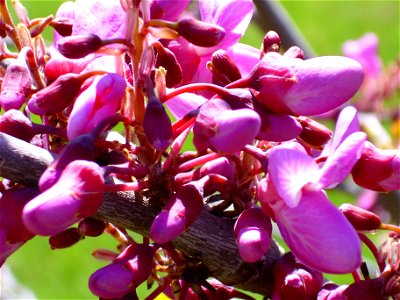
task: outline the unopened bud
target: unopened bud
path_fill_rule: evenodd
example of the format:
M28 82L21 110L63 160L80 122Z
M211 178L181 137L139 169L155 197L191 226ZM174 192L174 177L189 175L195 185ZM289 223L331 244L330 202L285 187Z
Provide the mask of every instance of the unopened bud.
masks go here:
M50 24L57 32L59 34L64 37L67 36L71 36L72 32L73 22L73 20L69 18L55 18Z
M280 36L274 31L268 31L265 36L263 42L261 52L261 58L263 57L265 53L272 52L279 52L280 50L281 43Z
M52 236L49 238L49 242L51 249L63 249L71 246L75 244L80 241L84 237L81 232L78 228L69 228L57 234Z
M103 42L100 37L94 34L88 34L86 35L78 35L65 37L59 40L57 47L60 53L66 57L72 59L82 58L89 54L94 52L103 46Z
M353 226L357 230L364 231L369 231L378 229L382 223L381 219L375 214L369 211L353 205L345 203L347 204L342 204L338 209L344 214L347 219Z
M85 218L85 219L79 222L78 228L80 229L84 236L96 237L100 235L104 232L104 230L106 227L106 223L103 221L92 218Z
M167 70L166 77L166 84L168 88L172 88L180 84L182 81L183 76L182 69L173 52L159 43L156 46L157 54L156 63L155 67L157 68L161 66Z
M304 53L302 49L296 46L292 46L287 50L286 51L283 55L284 57L291 58L295 58L304 59Z
M188 41L193 44L202 47L212 47L218 45L225 36L225 29L215 24L211 24L191 18L185 18L178 21L177 26L177 31L179 35L180 35Z
M96 74L89 72L85 74L74 74L70 73L62 75L55 81L45 88L39 91L32 96L28 102L28 107L31 112L38 115L50 115L60 113L71 104L80 91L80 89L84 81L89 77Z
M235 63L225 50L220 49L216 51L212 54L211 61L207 64L207 68L212 72L213 76L213 82L220 85L224 86L241 78L241 74L238 68Z
M274 282L272 299L296 299L301 300L316 299L318 293L322 287L323 279L322 273L312 270L297 262L293 254L289 252L282 256L275 264L273 270L274 278Z
M306 117L298 117L297 120L301 125L303 129L301 133L298 138L305 142L309 147L320 149L324 145L330 140L332 136L332 132L330 129L318 122Z
M400 189L400 150L387 150L379 149L369 142L365 142L365 148L360 158L353 168L352 171L353 180L360 186L372 190L382 192L387 192Z
M10 109L0 116L0 132L2 132L28 142L32 139L35 134L35 132L32 126L32 123L20 110Z
M153 86L151 80L147 76L146 81L146 85L148 100L148 102L144 116L143 124L143 128L147 138L153 147L157 150L161 152L165 151L169 146L172 140L172 130L171 121L164 107L160 101L155 95Z

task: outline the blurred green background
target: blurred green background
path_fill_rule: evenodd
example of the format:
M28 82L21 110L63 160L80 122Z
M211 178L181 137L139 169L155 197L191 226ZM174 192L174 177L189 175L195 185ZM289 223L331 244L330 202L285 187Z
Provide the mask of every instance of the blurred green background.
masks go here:
M349 39L356 39L368 32L375 32L380 40L380 53L385 63L395 60L400 53L399 28L400 1L281 1L282 6L286 9L295 23L318 55L340 55L343 42ZM18 280L33 291L38 299L96 299L87 289L87 281L90 274L106 263L91 258L92 249L99 248L115 249L116 243L110 236L105 236L94 239L88 238L72 248L65 250L49 250L47 238L37 237L30 241L8 260L7 264L14 272ZM28 10L31 18L33 18L55 14L57 8L62 1L32 1L21 1ZM269 28L260 28L252 24L242 41L257 47L261 44L264 34ZM353 198L349 195L337 192L331 192L330 197L339 201ZM350 277L336 276L331 277L344 283ZM45 37L51 40L51 32L47 31ZM0 289L0 298L4 299L1 295Z

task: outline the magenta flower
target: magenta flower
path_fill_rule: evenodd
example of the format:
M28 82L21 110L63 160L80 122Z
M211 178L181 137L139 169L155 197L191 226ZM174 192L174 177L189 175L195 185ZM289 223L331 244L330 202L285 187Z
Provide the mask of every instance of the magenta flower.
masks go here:
M255 262L261 259L267 251L271 243L271 239L272 227L270 218L266 215L264 213L260 207L253 207L243 211L236 221L234 229L234 234L241 258L247 262Z
M153 267L153 256L156 249L148 245L136 244L131 244L110 264L98 270L92 274L89 280L89 288L93 294L101 298L109 299L120 298L127 294L148 278Z
M369 142L365 142L365 148L359 160L354 167L352 171L352 176L355 183L362 187L372 190L382 192L386 192L398 190L400 189L400 150L379 149Z
M213 99L202 106L193 129L194 137L193 143L200 152L205 151L208 147L217 152L228 153L234 153L241 150L247 144L251 143L259 132L261 123L259 115L253 110L246 108L232 110L228 103L220 99Z
M150 238L160 244L169 242L176 238L194 222L200 213L203 207L201 187L195 185L202 185L201 181L196 183L192 182L189 184L184 185L177 190L175 195L168 201L162 211L157 215L150 228Z
M275 264L273 269L274 277L274 282L273 291L271 299L274 300L281 300L289 299L304 300L315 299L319 291L322 287L323 279L322 273L308 268L297 261L291 252L289 252L282 256Z
M67 165L57 182L52 186L29 202L24 208L23 213L23 221L26 227L32 232L39 235L55 235L81 219L89 216L96 212L102 202L104 191L104 181L101 168L96 164L92 162L81 160L76 160Z
M259 184L259 198L266 212L271 211L284 239L297 258L304 264L316 270L329 273L346 273L351 272L361 264L361 252L359 239L353 227L334 205L329 201L323 189L333 187L344 180L361 155L366 137L363 132L355 132L343 141L321 168L303 151L289 149L284 146L275 147L270 152L268 169L269 179Z
M262 59L253 69L249 77L243 79L232 84L232 87L238 87L249 86L261 92L255 96L257 101L264 106L274 112L292 115L302 115L307 116L321 114L329 111L340 106L352 97L358 91L363 79L363 73L361 65L354 60L344 57L336 57L332 56L320 57L304 60L296 58L287 58L275 52L268 52Z
M90 132L97 124L107 117L114 115L120 107L122 99L125 95L126 84L124 78L115 73L110 73L105 75L96 77L87 89L80 93L76 100L72 109L67 127L67 132L69 139L73 139L79 135ZM86 120L86 122L82 122L82 120Z

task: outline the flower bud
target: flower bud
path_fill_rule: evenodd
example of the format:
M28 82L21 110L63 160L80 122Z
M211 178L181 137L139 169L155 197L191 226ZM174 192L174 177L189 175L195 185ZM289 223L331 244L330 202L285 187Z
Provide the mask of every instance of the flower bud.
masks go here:
M64 109L70 105L78 94L83 83L88 77L77 74L72 74L70 73L59 76L56 81L55 81L45 88L39 91L32 96L28 102L28 107L31 112L38 115L51 115L61 113Z
M72 32L73 22L73 20L69 18L55 18L50 24L57 32L59 34L64 37L67 36L71 36Z
M20 110L10 109L0 116L0 132L2 132L10 135L25 141L29 142L33 137L36 134L33 128L33 124Z
M25 62L26 53L33 50L24 47L19 55L18 59L12 61L12 63L7 67L6 72L2 81L1 87L0 98L0 106L2 106L5 111L12 109L20 109L25 102L27 98L31 91L32 80L30 72Z
M284 57L291 58L295 58L304 59L304 53L302 49L296 46L293 46L288 49L287 49L283 55Z
M261 59L266 53L271 52L278 52L279 54L281 44L281 40L279 35L274 31L268 31L264 37L261 52Z
M275 264L273 269L274 281L272 299L292 299L301 300L316 299L318 293L322 287L323 279L322 273L310 269L297 262L293 254L289 252L280 258Z
M215 24L211 24L191 18L183 18L177 22L177 30L178 34L194 45L202 47L212 47L218 45L225 36L225 29Z
M375 214L369 211L353 205L345 203L340 206L339 209L345 216L347 219L353 226L356 230L363 231L369 231L378 229L382 223L381 219Z
M400 189L400 150L386 150L379 149L369 142L366 142L364 150L360 158L353 168L351 173L355 183L362 187L372 190L382 192L387 192Z
M157 54L155 67L157 68L161 66L167 70L166 77L166 85L168 88L172 88L180 84L182 81L183 76L182 69L176 58L174 53L160 43L156 45Z
M221 49L214 52L211 57L211 62L207 63L207 68L212 72L213 76L213 83L218 84L224 86L241 78L241 74L238 68L235 63L225 50Z
M83 58L83 57L96 51L103 46L103 42L100 37L94 34L88 34L84 35L77 35L65 37L60 39L57 44L57 48L62 55L68 58L73 59Z
M148 245L134 244L130 244L114 261L114 262L98 270L90 276L89 283L89 288L93 294L102 298L111 299L120 298L127 294L133 290L148 278L153 267L153 259L155 248Z
M85 237L81 234L81 231L77 228L69 228L55 235L53 235L49 238L49 242L51 249L63 249L71 246L75 244Z
M147 138L153 147L157 150L161 152L165 151L169 146L172 140L172 130L171 121L164 107L158 98L156 97L150 78L147 78L146 83L147 93L148 99L148 103L145 111L143 123L143 128Z
M332 136L332 132L330 129L318 122L306 117L298 117L297 119L302 127L302 131L298 138L305 143L311 147L319 149L324 145L330 140Z
M57 182L51 187L30 201L23 209L23 221L26 227L35 234L42 235L52 235L57 234L79 220L95 213L102 203L104 191L104 181L101 168L96 163L81 160L77 160L72 162L65 168Z
M236 221L234 229L234 234L241 258L247 262L255 262L261 259L268 249L271 243L271 239L272 227L270 218L264 214L261 208L257 207L253 207L243 211Z
M198 189L192 184L186 184L179 188L176 193L166 204L162 211L157 215L150 228L150 238L156 242L161 244L171 241L177 237L195 221L200 213L203 206L202 196Z
M79 223L78 227L84 236L96 237L101 235L104 231L106 227L106 223L104 221L95 219L93 218L86 218L79 222Z

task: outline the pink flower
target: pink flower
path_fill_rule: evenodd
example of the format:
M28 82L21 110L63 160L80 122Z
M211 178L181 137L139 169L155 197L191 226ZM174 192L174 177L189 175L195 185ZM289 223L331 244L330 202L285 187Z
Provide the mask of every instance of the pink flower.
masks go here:
M249 77L242 79L231 85L233 87L240 87L249 86L261 92L256 97L257 101L264 106L274 112L292 115L302 115L306 116L315 115L327 112L340 106L352 97L358 91L363 79L363 73L361 65L354 60L344 57L336 57L332 56L320 57L304 60L297 58L289 58L281 55L275 52L268 52L262 59L253 69Z
M81 219L89 216L96 212L102 203L104 191L104 181L101 168L96 164L92 162L81 160L76 160L67 165L56 183L29 202L23 209L23 221L26 227L35 234L42 235L55 235Z
M111 73L101 76L97 76L86 90L79 94L72 109L67 127L67 133L70 140L80 135L90 132L98 123L107 117L114 115L120 107L122 99L125 95L126 84L124 79L119 75L115 73ZM86 120L86 122L82 122L82 120Z
M259 198L265 211L271 211L284 239L294 254L303 264L321 272L334 273L346 273L351 272L361 264L361 252L359 239L353 227L335 206L329 201L323 189L334 187L346 178L352 168L361 155L366 137L363 132L355 132L343 141L321 168L303 151L286 148L282 146L276 147L269 151L268 180L264 179L259 185Z

